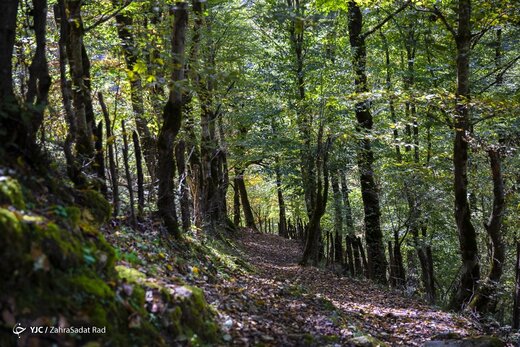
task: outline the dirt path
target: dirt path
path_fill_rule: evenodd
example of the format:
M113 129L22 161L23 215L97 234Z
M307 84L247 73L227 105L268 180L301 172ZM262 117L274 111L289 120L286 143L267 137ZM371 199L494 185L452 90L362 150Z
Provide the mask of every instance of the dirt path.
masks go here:
M229 345L248 346L253 345L276 346L348 346L351 338L369 334L391 345L418 346L436 334L454 332L462 336L474 333L479 329L474 323L464 318L434 309L414 299L406 298L400 293L383 290L365 281L339 277L328 271L310 267L303 268L297 265L301 252L301 244L272 235L244 232L239 241L247 259L257 270L253 275L242 275L210 288L210 300L223 314L220 318L228 332L225 337Z

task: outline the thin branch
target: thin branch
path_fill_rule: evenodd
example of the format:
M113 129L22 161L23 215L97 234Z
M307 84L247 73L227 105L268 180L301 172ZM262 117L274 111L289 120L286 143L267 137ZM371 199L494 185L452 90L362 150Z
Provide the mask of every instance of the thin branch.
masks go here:
M387 16L387 17L373 27L373 28L366 32L361 35L364 39L365 39L372 34L377 31L395 16L401 12L407 7L411 4L411 1L406 1L404 4L395 11Z
M448 30L453 36L455 39L457 36L457 34L453 27L450 25L446 18L440 10L435 6L434 7L433 13L439 17L444 24Z
M93 24L85 29L84 32L86 33L92 30L98 26L104 23L118 15L121 11L128 7L132 2L132 0L131 0L127 2L123 5L123 6L119 8L111 14L109 15L103 15Z

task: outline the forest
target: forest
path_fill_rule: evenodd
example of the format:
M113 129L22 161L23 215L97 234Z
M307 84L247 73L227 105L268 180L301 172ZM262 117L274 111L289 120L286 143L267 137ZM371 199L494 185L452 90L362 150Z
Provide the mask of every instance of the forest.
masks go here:
M0 346L468 346L518 346L520 340L520 2L514 0L0 0Z

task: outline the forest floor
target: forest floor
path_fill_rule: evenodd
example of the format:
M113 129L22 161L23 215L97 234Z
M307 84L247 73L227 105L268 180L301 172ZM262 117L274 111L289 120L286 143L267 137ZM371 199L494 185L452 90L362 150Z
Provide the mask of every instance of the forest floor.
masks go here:
M375 338L391 346L420 346L437 335L455 334L462 337L483 334L483 328L476 321L458 314L448 313L426 304L417 298L408 297L401 292L377 286L369 281L340 276L331 270L312 267L302 267L298 265L302 252L302 246L300 242L262 233L241 230L233 236L234 242L227 245L215 244L210 241L187 236L183 244L164 249L157 231L144 233L110 232L108 238L120 251L119 263L136 268L148 276L147 281L155 281L161 284L176 283L180 281L203 288L207 300L215 309L222 332L222 345L229 346L378 346L362 343ZM152 225L147 225L146 230L158 230Z
M243 274L223 283L208 288L209 300L224 314L229 330L227 339L234 345L256 345L261 344L277 346L321 345L348 345L365 340L371 336L391 345L419 346L436 335L454 333L460 336L479 334L481 329L476 322L461 316L445 312L427 305L416 299L404 297L402 293L380 288L364 280L341 277L330 271L313 267L302 267L298 265L302 252L301 245L298 241L285 239L278 236L245 231L238 240L247 260L255 269L254 273Z

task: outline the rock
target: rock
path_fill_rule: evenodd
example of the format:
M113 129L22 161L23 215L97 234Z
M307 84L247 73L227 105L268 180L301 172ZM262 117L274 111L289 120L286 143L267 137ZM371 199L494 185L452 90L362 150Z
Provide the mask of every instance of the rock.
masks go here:
M363 335L365 336L360 336L352 338L348 341L351 345L359 347L385 347L388 345L383 342L369 335Z
M497 337L489 336L479 336L475 337L456 339L439 339L428 341L424 344L424 347L501 347L505 346L505 343Z

